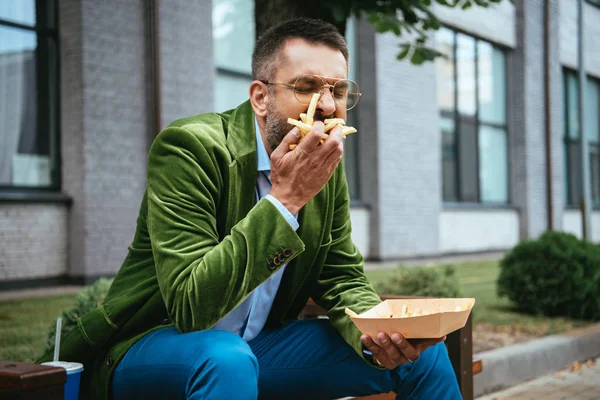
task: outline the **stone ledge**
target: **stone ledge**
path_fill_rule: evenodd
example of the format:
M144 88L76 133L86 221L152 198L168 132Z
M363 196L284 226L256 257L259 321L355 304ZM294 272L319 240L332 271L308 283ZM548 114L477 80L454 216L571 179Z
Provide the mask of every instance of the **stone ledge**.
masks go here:
M600 356L600 323L574 330L563 334L551 336L477 354L476 357L483 361L483 371L474 377L474 396L479 396L504 389L562 369L575 361L582 361Z

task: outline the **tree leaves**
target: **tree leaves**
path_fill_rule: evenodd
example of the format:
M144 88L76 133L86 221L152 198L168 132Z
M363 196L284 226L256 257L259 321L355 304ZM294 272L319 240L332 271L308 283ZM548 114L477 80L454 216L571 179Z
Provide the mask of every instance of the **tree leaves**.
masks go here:
M431 9L435 4L445 7L466 10L474 6L487 7L494 3L499 3L504 0L435 0L435 2L431 0L324 0L324 6L331 10L336 20L354 15L359 18L366 13L369 22L374 26L377 33L385 33L390 32L399 37L415 35L400 43L400 50L397 56L398 60L410 59L411 63L419 65L427 61L431 61L442 54L426 45L429 33L439 29L442 24Z

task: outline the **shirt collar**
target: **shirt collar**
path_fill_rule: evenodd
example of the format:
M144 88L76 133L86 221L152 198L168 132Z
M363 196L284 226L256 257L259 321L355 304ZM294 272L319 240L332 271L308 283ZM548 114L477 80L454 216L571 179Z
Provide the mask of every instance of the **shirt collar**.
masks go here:
M270 158L268 154L261 136L260 129L255 115L254 119L255 125L256 139L257 155L257 159L258 171L271 171L270 164Z

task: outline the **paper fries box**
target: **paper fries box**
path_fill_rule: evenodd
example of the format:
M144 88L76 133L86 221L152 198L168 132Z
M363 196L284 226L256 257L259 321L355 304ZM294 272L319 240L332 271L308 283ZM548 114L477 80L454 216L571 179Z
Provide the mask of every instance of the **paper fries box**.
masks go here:
M475 302L475 298L435 298L433 299L398 299L386 300L373 308L351 319L362 333L375 337L380 331L388 334L399 333L408 338L438 338L464 327L467 321ZM413 313L419 310L429 315L402 317L402 305L406 305L408 310Z

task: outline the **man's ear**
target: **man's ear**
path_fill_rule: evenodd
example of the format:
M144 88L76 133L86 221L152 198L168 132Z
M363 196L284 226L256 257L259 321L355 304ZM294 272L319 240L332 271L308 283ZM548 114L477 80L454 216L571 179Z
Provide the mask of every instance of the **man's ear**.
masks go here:
M268 89L267 85L259 81L256 80L251 83L249 91L250 93L250 101L255 113L257 117L266 117L267 113L269 97L268 93Z

